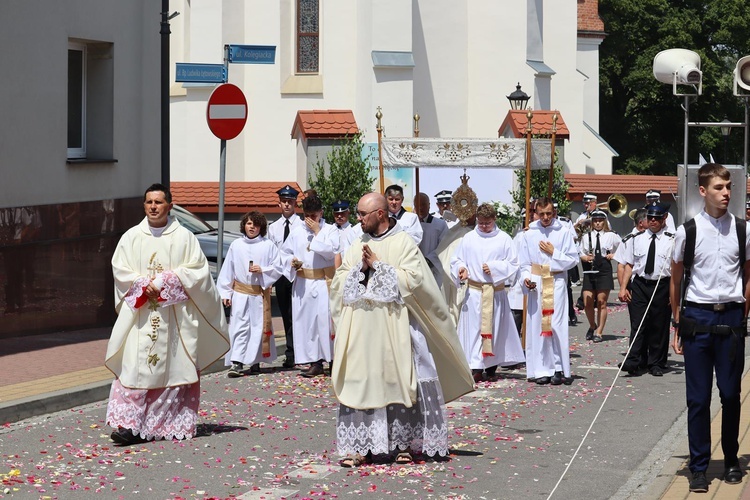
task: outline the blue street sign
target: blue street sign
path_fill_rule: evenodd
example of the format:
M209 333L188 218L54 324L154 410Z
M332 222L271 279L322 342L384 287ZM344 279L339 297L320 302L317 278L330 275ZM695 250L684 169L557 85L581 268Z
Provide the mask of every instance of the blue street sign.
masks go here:
M257 64L274 64L275 60L276 46L246 45L229 45L229 63Z
M184 63L176 63L176 73L175 82L206 83L223 83L227 81L224 65L220 64Z

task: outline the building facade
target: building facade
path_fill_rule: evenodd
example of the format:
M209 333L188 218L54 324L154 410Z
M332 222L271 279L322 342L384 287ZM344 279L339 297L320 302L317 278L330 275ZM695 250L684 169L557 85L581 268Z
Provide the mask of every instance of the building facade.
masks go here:
M3 70L0 79L0 108L4 117L0 124L0 165L4 176L0 188L0 307L0 337L111 325L114 319L113 289L110 259L119 234L142 219L142 193L149 184L160 181L159 6L148 0L69 0L61 3L36 0L7 0L0 3L0 44L3 48Z
M598 0L501 0L325 0L282 0L276 3L257 0L183 0L172 4L183 14L173 21L172 62L223 63L224 44L270 45L277 47L274 65L229 65L228 80L245 91L249 108L245 131L227 144L227 180L241 182L289 180L306 187L311 161L311 143L304 134L289 135L300 113L321 110L350 110L367 144L377 143L375 109L382 108L384 133L388 137L412 136L414 114L418 112L420 137L495 137L510 106L506 98L519 83L530 96L530 108L561 111L570 133L563 147L566 173L611 173L611 159L615 153L598 134L598 48L606 33L597 13ZM206 103L215 84L174 84L171 89L173 181L219 181L219 142L206 127ZM445 181L460 185L457 174ZM479 197L501 200L499 193ZM507 185L504 177L496 183Z

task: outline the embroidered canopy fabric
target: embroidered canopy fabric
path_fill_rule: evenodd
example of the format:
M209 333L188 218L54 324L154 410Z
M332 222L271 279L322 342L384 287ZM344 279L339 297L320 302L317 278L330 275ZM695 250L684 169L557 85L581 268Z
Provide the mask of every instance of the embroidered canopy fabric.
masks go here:
M520 169L525 168L526 139L505 138L491 139L401 138L382 138L382 162L384 167L393 168L449 167L454 168L503 168ZM549 139L532 139L531 168L535 170L550 168L552 147Z

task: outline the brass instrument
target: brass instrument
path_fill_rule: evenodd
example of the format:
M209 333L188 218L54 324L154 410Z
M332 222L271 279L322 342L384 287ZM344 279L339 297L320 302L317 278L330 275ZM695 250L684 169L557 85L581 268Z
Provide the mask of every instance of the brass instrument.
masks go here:
M628 206L626 198L621 194L613 194L606 200L608 201L597 204L597 208L608 212L613 218L619 218L628 213ZM578 237L580 239L583 234L587 234L592 230L592 226L590 216L577 223L574 227Z
M584 233L585 234L589 233L592 229L591 218L587 217L574 225L575 231L579 240Z
M619 218L628 213L628 206L626 198L621 194L612 194L605 202L597 204L597 209L608 211L612 217Z

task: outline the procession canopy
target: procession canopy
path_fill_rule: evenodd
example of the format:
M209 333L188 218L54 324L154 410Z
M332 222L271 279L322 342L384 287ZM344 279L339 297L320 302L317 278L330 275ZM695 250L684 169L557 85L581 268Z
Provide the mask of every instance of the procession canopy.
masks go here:
M459 139L439 138L382 138L382 166L390 168L421 168L425 167L438 168L442 167L459 168L498 168L521 169L525 168L526 150L526 139L516 138L496 138L492 139L464 138ZM531 169L536 170L548 169L551 163L551 151L549 139L532 139Z

